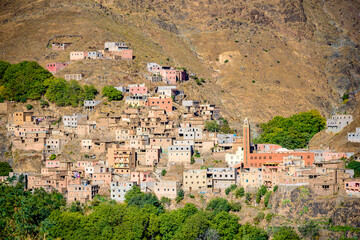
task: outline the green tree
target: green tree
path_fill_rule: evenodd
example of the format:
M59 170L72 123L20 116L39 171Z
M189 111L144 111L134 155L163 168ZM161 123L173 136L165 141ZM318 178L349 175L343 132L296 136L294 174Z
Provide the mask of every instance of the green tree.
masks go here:
M266 240L268 239L268 235L267 232L262 229L258 228L255 226L253 226L248 223L244 225L242 225L239 229L238 238L236 239L249 240Z
M6 99L24 102L28 99L39 100L46 90L46 86L43 84L46 80L52 77L52 74L37 63L32 61L24 61L18 64L14 64L9 67L7 67L1 81L3 88L1 92L2 97Z
M112 86L104 86L102 90L102 95L108 98L108 101L119 101L123 99L123 97L122 92L116 89Z
M165 176L167 172L166 169L163 169L161 172L161 176Z
M0 81L1 81L0 83L3 84L3 81L2 80L4 75L6 71L11 65L10 63L0 60Z
M218 231L221 237L221 239L230 240L231 240L235 239L239 229L240 225L238 222L239 218L225 211L220 211L222 212L217 213L210 223L210 227Z
M89 85L84 85L85 100L91 100L95 99L95 98L98 93L97 89L93 85L87 86Z
M47 81L46 84L48 87L45 96L50 102L53 102L57 104L55 105L62 106L71 106L75 107L79 106L80 102L81 104L85 98L84 89L79 85L77 81L73 80L69 82L63 79L58 78L60 79L52 79L51 81Z
M49 160L55 160L56 158L56 154L52 154L49 158Z
M326 124L326 119L316 110L311 110L307 112L302 112L298 114L293 115L288 118L277 116L268 122L260 125L262 132L258 138L254 139L254 143L269 143L278 144L289 149L302 148L306 147L308 143L313 136L320 131L325 128Z
M354 169L354 176L355 178L360 177L360 162L353 160L351 161L347 164L346 168L350 169Z
M13 170L9 163L7 162L0 162L0 176L8 176L10 172L13 172Z

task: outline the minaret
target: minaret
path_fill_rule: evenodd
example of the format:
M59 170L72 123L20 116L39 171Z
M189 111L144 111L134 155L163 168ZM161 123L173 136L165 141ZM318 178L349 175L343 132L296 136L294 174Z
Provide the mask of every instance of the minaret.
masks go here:
M243 130L243 135L244 153L244 166L248 167L249 166L249 162L250 148L250 126L248 122L248 118L246 117L244 121Z

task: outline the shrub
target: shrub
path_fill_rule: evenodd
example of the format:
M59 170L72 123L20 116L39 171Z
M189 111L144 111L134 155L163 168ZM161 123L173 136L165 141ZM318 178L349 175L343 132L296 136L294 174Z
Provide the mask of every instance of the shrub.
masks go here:
M231 205L231 211L238 212L241 210L241 203L239 202L232 202Z
M245 197L246 200L245 200L248 204L251 200L251 194L250 193L247 193L246 192Z
M191 194L188 196L191 198L195 198L195 196Z
M266 221L270 223L272 219L272 217L276 214L270 213L268 213L265 218Z
M291 227L283 226L285 227L280 227L275 233L273 237L273 240L285 240L283 239L292 240L300 240L300 238L296 232Z
M167 172L168 171L164 169L161 171L161 175L164 176L165 176Z
M271 192L267 192L265 195L264 200L264 206L267 207L268 207L271 194Z
M44 100L40 100L40 104L41 108L49 107L49 103L48 102Z
M49 158L51 160L55 160L56 158L56 154L52 154Z
M273 189L274 193L275 192L278 190L278 186L276 184Z
M29 110L33 109L33 106L31 104L27 104L29 105L26 105L26 108Z
M237 198L245 196L245 191L243 187L241 187L241 188L236 190L235 193L235 197Z
M256 224L257 222L257 224L263 220L265 216L264 212L260 212L253 218L255 219L253 219Z
M312 220L307 222L303 225L298 227L298 229L301 234L304 238L316 239L317 236L319 236L319 228L317 224L315 224Z
M167 197L163 196L160 201L162 204L166 205L170 205L171 201L171 199Z
M13 170L9 163L7 162L0 162L0 176L8 176L10 172L13 172Z
M229 61L229 60L225 60L224 63L230 62Z

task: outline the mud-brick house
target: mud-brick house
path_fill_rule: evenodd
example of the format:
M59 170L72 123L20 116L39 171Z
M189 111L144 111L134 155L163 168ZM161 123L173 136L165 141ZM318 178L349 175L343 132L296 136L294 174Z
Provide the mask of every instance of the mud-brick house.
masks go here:
M60 71L68 66L68 64L66 63L50 63L46 64L46 69L52 73L56 73L56 72Z
M83 182L82 184L76 185L69 185L67 191L67 202L70 203L75 201L79 201L81 203L85 204L86 201L91 200L98 194L99 190L99 186L97 185L91 185L87 182Z
M113 167L114 169L114 173L117 174L130 174L131 170L135 168L136 164L136 156L135 149L115 144L112 144L112 145L108 147L107 154L107 160L108 166Z

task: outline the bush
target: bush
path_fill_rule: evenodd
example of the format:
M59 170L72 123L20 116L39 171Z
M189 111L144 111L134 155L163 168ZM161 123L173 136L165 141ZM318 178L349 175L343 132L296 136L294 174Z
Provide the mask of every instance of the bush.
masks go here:
M243 187L241 187L241 188L236 190L235 193L235 197L237 198L245 196L245 191Z
M188 196L191 198L195 198L195 196L191 194Z
M25 107L29 110L33 109L33 106L30 104L29 104Z
M288 227L284 226L286 227L280 227L275 233L273 237L273 240L300 240L300 238L296 232L290 227Z
M349 162L346 166L346 168L351 169L355 170L354 171L354 176L355 178L360 177L360 162L353 160Z
M163 196L160 201L161 201L162 204L166 205L170 205L171 201L171 199L167 197Z
M164 168L161 172L161 176L165 176L167 172Z
M315 224L312 220L307 222L303 225L298 227L298 229L301 234L304 238L316 239L317 236L319 236L319 228L317 224Z
M48 102L44 100L40 100L40 104L41 108L49 107L49 103Z
M278 186L276 184L273 189L274 193L275 192L278 190Z
M56 158L56 154L52 154L49 158L51 160L55 160Z
M268 207L271 194L271 192L267 192L265 195L264 200L264 206L267 208Z
M268 213L265 218L266 221L270 223L272 219L272 217L276 214L270 213Z
M225 60L224 63L230 62L229 61L229 60Z
M251 200L251 194L250 193L246 193L245 196L245 200L248 204Z
M226 188L225 192L227 196L231 191L235 190L237 186L235 185L237 184L233 184L227 188Z
M116 89L112 86L105 86L104 88L103 86L102 92L103 96L107 97L108 99L108 101L119 101L123 99L123 97L122 92Z
M239 202L232 202L231 205L231 211L238 212L241 210L241 203Z
M256 224L257 224L262 221L265 217L265 216L264 212L260 212L253 218L255 219L253 219Z

